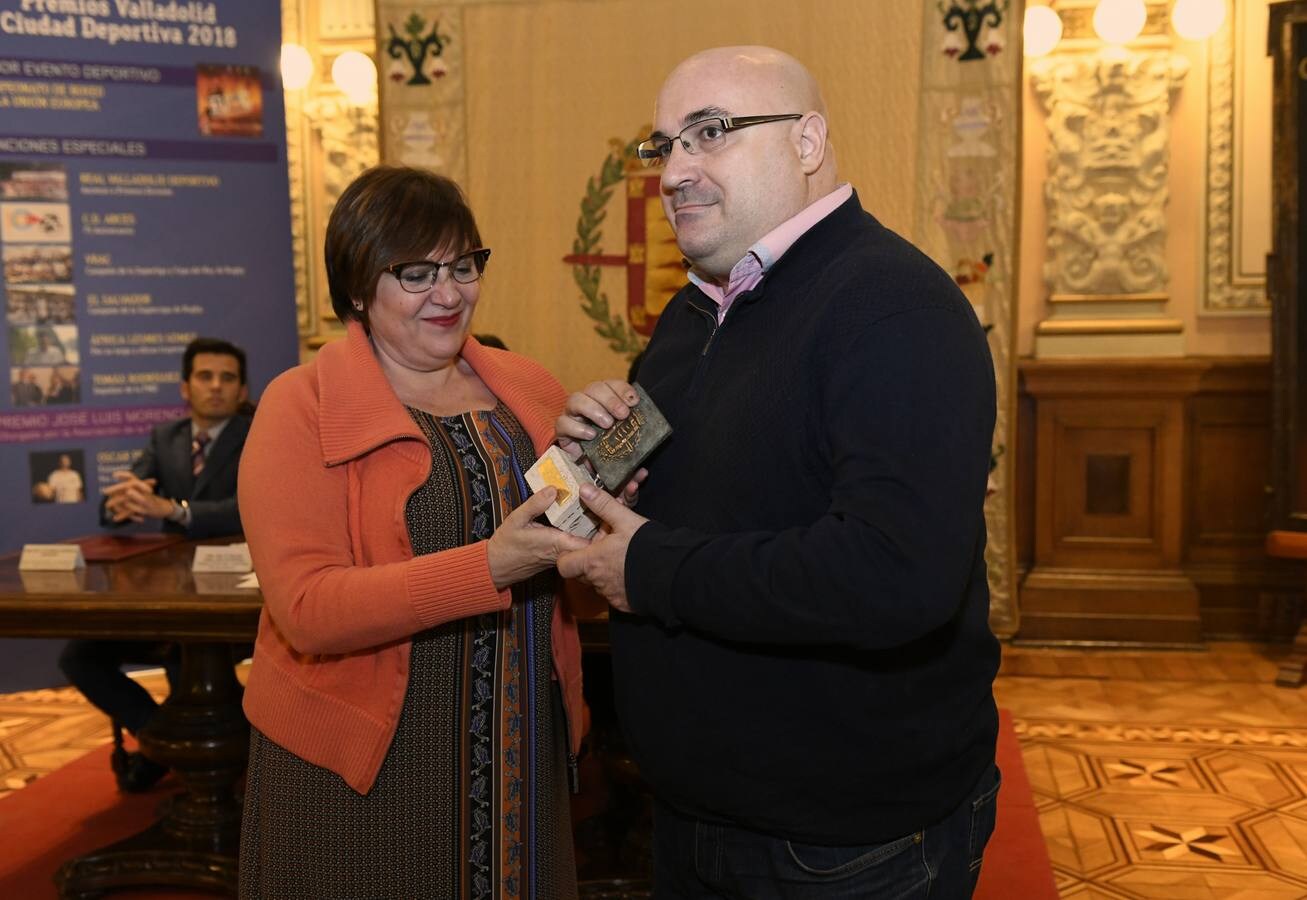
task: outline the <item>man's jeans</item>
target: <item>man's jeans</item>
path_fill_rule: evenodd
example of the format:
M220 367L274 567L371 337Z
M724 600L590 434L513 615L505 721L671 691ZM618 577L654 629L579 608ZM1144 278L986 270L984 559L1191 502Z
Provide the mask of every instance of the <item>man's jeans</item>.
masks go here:
M654 897L658 900L697 900L701 898L739 898L745 900L808 898L823 900L926 900L960 900L971 897L978 879L984 849L994 829L1000 776L997 766L986 772L968 797L948 818L923 830L883 844L846 847L820 846L793 842L734 827L696 821L661 803L656 805L654 827Z

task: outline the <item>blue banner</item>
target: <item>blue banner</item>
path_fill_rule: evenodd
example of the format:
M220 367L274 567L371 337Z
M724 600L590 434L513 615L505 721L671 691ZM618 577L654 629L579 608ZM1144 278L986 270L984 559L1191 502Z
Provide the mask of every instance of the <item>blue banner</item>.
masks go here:
M5 350L9 387L0 404L0 550L97 532L100 491L139 451L151 426L185 413L178 391L182 349L195 336L225 337L248 351L251 397L298 359L283 106L279 77L280 6L265 0L0 0L0 233L7 340Z

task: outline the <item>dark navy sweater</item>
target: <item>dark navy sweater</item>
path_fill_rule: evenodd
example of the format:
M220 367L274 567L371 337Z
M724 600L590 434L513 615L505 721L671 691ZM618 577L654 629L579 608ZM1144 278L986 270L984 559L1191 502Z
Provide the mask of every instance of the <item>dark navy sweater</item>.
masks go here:
M631 752L645 777L665 800L690 814L809 843L852 845L895 839L940 820L960 804L993 759L998 720L991 690L1000 654L989 627L983 507L995 414L994 374L985 336L970 306L950 278L927 257L862 210L856 195L794 243L754 290L739 296L719 327L713 303L692 284L677 293L660 319L638 376L675 430L651 460L637 511L653 520L635 534L626 557L627 591L635 615L614 614L611 625L617 704Z

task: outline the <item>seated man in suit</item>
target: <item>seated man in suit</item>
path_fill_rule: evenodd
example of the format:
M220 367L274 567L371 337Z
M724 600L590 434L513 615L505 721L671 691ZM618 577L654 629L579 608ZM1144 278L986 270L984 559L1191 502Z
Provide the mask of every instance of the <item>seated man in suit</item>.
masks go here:
M155 519L163 530L195 538L240 534L241 528L236 494L238 464L252 418L245 410L247 395L245 351L226 341L199 337L187 346L183 358L180 392L190 409L190 416L154 427L144 451L129 470L114 472L116 483L105 489L99 516L105 528ZM164 666L172 686L180 656L175 644L146 641L72 640L59 658L62 671L87 699L134 735L147 725L158 707L147 691L120 670L123 663L156 663ZM119 788L130 793L148 789L164 775L167 769L134 752L114 762Z

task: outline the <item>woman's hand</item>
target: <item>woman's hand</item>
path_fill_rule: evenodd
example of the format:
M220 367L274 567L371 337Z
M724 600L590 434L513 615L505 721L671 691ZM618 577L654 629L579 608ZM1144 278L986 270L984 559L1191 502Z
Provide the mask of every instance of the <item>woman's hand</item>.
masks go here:
M489 540L487 546L487 560L493 582L498 590L502 590L539 572L553 567L560 554L585 548L589 541L534 521L553 503L556 497L556 490L550 486L533 495L516 508L499 526Z

